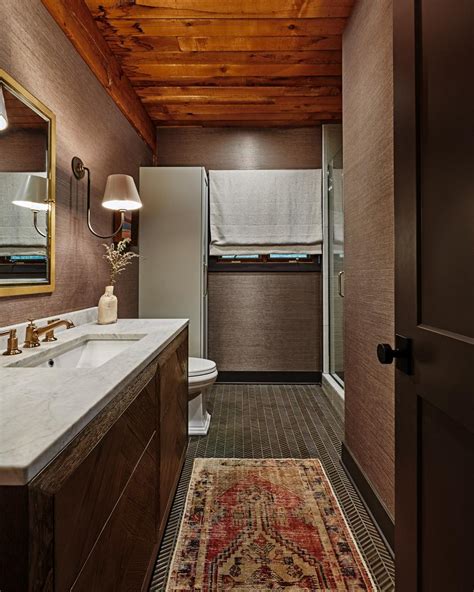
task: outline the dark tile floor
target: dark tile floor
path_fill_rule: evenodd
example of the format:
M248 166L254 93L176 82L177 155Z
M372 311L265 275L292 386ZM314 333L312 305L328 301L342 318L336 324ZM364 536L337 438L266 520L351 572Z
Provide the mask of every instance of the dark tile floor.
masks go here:
M164 590L183 510L194 457L256 458L320 458L333 487L347 520L376 583L382 592L394 591L394 569L393 558L387 549L351 482L340 463L340 454L343 425L319 387L310 385L221 385L213 386L208 397L208 407L212 414L211 426L207 437L191 437L185 464L157 560L150 588L152 592Z

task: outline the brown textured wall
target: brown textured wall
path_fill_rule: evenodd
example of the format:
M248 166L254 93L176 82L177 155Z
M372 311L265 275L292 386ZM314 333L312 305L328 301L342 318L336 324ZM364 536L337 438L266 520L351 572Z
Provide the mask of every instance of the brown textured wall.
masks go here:
M221 371L321 371L321 273L242 273L238 272L224 273L209 273L209 357L214 360Z
M39 0L15 0L15 2L0 2L0 66L53 111L57 118L57 145L56 290L52 295L0 298L0 326L25 320L30 315L37 318L96 305L107 281L107 269L102 256L102 240L92 236L86 226L84 192L85 182L79 186L71 179L70 162L74 155L80 156L91 169L93 193L93 218L99 232L108 233L112 225L112 215L101 208L99 197L105 186L107 175L113 173L128 173L138 179L139 166L152 164L150 152L55 23ZM126 272L118 287L119 316L137 316L138 267L135 263L133 269Z
M343 106L345 268L345 441L352 454L390 513L394 516L394 367L379 364L376 357L376 347L379 342L394 343L394 287L393 88L392 35L392 0L358 0L343 37Z
M321 168L321 127L313 128L283 129L196 128L174 129L158 129L158 164L162 166L204 166L208 169L220 170L253 169Z

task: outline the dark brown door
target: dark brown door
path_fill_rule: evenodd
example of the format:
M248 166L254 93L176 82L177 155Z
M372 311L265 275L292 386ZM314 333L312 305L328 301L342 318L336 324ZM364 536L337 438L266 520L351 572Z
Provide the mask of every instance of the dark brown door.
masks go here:
M396 588L401 592L473 592L474 584L474 280L474 1L468 0L394 0L395 180L396 242L396 333L412 339L411 374L405 374L402 359L397 360L396 385Z

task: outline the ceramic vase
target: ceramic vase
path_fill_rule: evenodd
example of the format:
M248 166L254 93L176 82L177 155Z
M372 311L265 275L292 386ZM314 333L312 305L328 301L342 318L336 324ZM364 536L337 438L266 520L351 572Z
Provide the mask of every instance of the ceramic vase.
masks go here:
M117 316L118 304L117 297L113 294L114 286L107 286L104 293L101 297L99 301L98 308L98 324L102 325L116 323L117 321Z

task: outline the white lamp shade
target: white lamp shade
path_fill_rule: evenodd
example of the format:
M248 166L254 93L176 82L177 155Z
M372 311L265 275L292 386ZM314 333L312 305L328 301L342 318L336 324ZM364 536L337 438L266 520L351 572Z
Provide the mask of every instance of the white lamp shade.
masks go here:
M47 211L49 207L48 200L48 187L46 178L36 175L28 175L20 186L15 198L12 202L13 204L36 211Z
M8 119L5 102L2 86L0 84L0 132L8 127Z
M104 196L102 202L103 207L113 210L126 211L139 209L143 206L134 181L131 176L122 174L114 174L108 176Z

